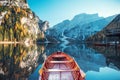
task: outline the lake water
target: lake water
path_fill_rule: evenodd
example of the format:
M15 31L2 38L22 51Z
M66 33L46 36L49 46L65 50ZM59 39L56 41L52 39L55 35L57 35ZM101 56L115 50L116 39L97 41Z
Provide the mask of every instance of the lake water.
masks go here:
M38 80L39 75L38 72L42 65L45 59L54 52L58 51L62 51L68 54L75 59L78 64L80 67L86 74L85 80L120 80L120 58L119 47L118 49L114 49L114 47L104 48L106 47L91 47L90 45L86 44L82 44L78 43L74 44L67 44L61 43L63 44L47 44L35 45L27 47L22 45L0 45L0 80L27 80L25 79L32 80Z

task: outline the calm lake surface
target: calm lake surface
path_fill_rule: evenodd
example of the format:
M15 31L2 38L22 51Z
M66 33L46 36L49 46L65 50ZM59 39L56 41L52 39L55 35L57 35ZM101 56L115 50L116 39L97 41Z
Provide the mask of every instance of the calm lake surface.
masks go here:
M112 47L107 48L105 47L92 47L88 45L90 44L82 44L78 43L74 44L66 44L63 43L59 44L43 44L35 45L27 47L22 45L0 45L0 80L27 80L25 79L32 80L38 80L39 75L38 72L42 65L45 59L54 52L58 51L62 51L68 54L75 59L78 64L80 67L86 74L85 80L120 80L120 57L119 48L115 49Z

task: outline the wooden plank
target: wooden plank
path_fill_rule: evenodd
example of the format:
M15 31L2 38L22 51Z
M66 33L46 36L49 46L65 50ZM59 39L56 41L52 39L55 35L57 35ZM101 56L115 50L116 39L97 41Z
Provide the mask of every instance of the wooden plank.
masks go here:
M48 63L68 63L73 62L73 60L71 61L48 61Z
M71 69L60 69L62 70L58 69L49 69L44 72L70 72L77 71L79 70Z
M48 80L74 80L71 72L70 72L62 71L64 72L59 71L59 69L62 70L67 70L65 69L70 70L70 69L63 64L55 64L53 68L53 70L52 68L50 73L49 71L49 75Z

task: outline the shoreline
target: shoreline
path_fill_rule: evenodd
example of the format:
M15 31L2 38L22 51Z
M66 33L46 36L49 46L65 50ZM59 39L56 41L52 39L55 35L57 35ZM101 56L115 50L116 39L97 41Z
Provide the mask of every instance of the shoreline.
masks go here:
M0 41L0 45L4 44L8 45L6 44L10 45L9 44L15 45L20 44L24 45L28 47L29 46L33 44L29 42L16 41Z
M11 41L0 41L0 44L19 44L23 42Z

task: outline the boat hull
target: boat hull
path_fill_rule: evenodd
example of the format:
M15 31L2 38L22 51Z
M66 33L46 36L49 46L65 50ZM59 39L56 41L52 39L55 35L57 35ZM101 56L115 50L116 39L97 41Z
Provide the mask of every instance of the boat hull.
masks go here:
M49 56L48 57L45 61L42 68L39 70L40 76L40 78L38 79L43 80L84 80L85 75L84 73L79 67L74 59L68 55L62 52L56 52Z

